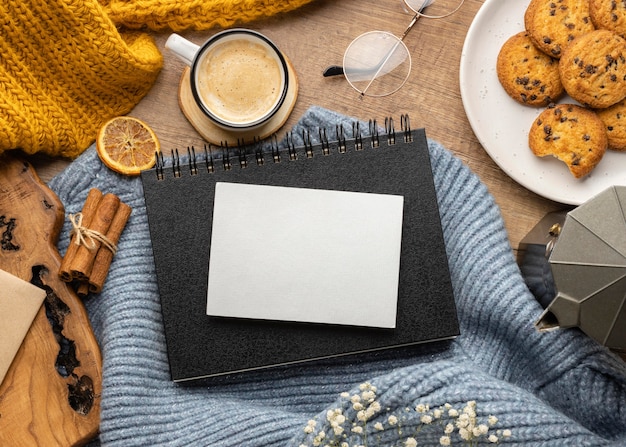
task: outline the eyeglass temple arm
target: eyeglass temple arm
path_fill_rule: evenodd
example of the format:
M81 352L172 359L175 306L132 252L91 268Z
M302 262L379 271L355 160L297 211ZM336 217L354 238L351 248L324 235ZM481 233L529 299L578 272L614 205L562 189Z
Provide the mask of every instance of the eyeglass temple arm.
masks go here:
M402 42L404 39L408 34L417 22L421 16L420 15L419 13L416 13L404 32L400 39ZM420 11L424 9L422 7L422 9Z
M342 66L336 65L332 65L328 67L323 71L323 77L330 77L344 74L344 70ZM416 13L406 29L402 35L399 41L403 41L410 31L420 18L420 14Z

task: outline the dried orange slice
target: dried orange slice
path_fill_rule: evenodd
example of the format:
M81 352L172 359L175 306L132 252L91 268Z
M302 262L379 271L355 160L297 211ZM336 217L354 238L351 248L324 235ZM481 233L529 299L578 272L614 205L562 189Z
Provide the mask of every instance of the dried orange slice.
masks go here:
M119 173L127 175L139 175L141 171L153 167L156 160L155 155L160 149L160 143L154 131L144 122L136 118L128 116L118 116L105 123L99 131L96 143L97 153L104 164L111 169Z

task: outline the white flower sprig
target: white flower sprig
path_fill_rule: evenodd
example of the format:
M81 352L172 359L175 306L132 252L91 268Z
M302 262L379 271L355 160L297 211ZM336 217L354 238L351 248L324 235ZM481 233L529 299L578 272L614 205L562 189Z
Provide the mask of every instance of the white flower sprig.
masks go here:
M509 429L494 429L498 422L498 418L490 414L485 421L480 420L477 414L477 402L469 401L459 410L448 403L431 409L429 404L419 403L413 409L407 408L400 415L392 413L382 414L382 408L377 399L377 388L367 381L359 386L359 390L356 394L344 393L340 394L343 407L328 410L326 414L327 430L318 430L316 420L310 420L304 428L307 440L299 447L369 447L390 445L384 433L396 432L400 444L394 444L395 447L417 447L419 435L423 430L433 427L440 427L444 430L439 439L439 445L450 446L456 440L470 447L475 447L482 443L497 444L513 435ZM347 419L348 412L352 422Z

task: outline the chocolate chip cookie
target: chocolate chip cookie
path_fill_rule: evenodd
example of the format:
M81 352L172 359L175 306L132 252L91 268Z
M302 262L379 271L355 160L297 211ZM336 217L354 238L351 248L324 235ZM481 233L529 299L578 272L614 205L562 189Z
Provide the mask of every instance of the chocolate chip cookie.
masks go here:
M626 3L622 0L590 0L589 7L590 16L596 28L614 31L622 37L626 38Z
M561 80L566 91L572 98L584 105L595 108L605 108L617 103L626 97L626 40L615 33L607 30L596 30L577 38L566 48L559 62L559 69Z
M560 58L564 50L574 39L595 29L589 13L589 2L577 0L532 0L525 12L524 21L526 30L537 47L552 57Z
M529 147L535 155L540 157L553 156L565 163L574 177L579 178L586 176L595 168L605 154L608 144L607 134L604 123L600 119L593 111L574 104L560 104L551 106L542 112L532 124L529 134Z
M606 109L596 109L595 111L606 127L608 139L608 148L617 151L626 151L626 100L623 100L618 103Z
M549 56L540 50L534 45L527 32L523 31L509 38L502 47L498 55L496 68L499 81L508 95L520 103L529 106L545 106L559 99L563 95L564 90L560 77L558 66L558 60Z

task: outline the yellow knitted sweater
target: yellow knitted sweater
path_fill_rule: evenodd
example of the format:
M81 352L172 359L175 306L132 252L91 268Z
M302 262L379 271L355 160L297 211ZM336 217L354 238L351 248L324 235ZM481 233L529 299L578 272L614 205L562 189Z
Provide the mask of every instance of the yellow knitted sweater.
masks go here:
M28 153L44 152L56 156L75 157L92 144L101 125L110 118L128 113L151 88L162 66L162 56L151 37L145 33L128 29L145 27L156 30L206 29L218 26L224 27L293 9L312 0L270 1L266 0L28 0L1 0L0 5L0 18L3 27L0 36L0 152L19 148Z

